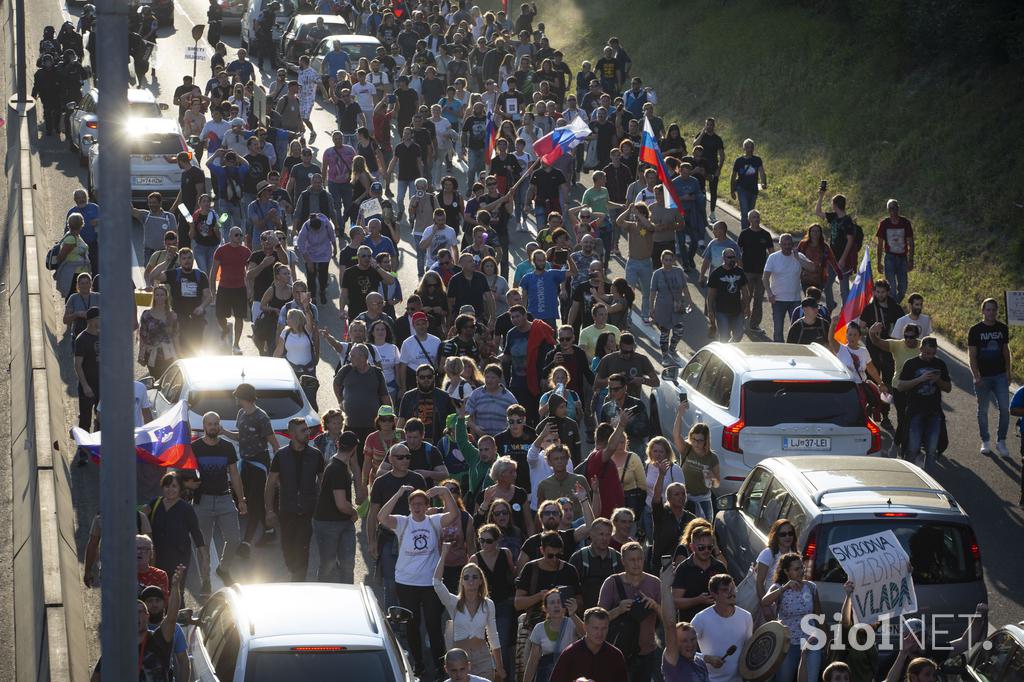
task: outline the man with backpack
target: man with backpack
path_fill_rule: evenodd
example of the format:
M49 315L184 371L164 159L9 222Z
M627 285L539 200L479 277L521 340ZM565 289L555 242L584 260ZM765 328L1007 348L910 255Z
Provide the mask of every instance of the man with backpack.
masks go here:
M171 231L177 234L177 222L175 216L162 208L162 195L158 192L151 192L147 198L148 209L141 209L131 208L132 216L143 225L143 244L144 250L143 261L148 263L154 253L164 248L164 237L167 232Z
M216 194L216 209L219 215L227 215L225 222L228 227L235 225L244 226L243 199L243 186L245 178L248 174L249 168L247 161L235 152L223 147L219 147L206 163L211 175Z
M826 303L830 310L836 307L833 291L833 278L839 278L841 299L840 304L844 303L849 292L849 277L856 267L858 254L863 243L864 235L863 231L846 212L846 197L841 194L834 195L831 201L832 211L825 212L822 205L826 190L823 186L819 191L815 212L815 216L829 224L830 233L829 244L834 254L839 268L839 272L833 272L827 281L825 289Z
M600 591L599 605L608 611L610 622L607 641L619 649L625 657L629 680L651 680L654 672L660 667L660 653L655 633L660 605L661 583L659 578L644 571L645 551L640 543L633 541L622 546L621 554L624 570L606 579Z
M584 611L598 604L601 589L606 579L623 570L620 552L609 546L613 531L613 526L609 518L599 517L592 522L589 535L590 544L573 553L568 562L579 574L581 586L581 594L577 599L580 609Z

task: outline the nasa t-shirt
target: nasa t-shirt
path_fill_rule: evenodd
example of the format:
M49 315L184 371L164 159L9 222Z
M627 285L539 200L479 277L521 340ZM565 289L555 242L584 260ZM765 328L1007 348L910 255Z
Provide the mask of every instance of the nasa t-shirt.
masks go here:
M716 311L724 314L733 315L741 313L741 294L747 283L747 277L741 268L737 267L730 269L720 266L711 272L708 282L708 287L716 290L715 307Z
M399 555L395 570L395 579L398 584L425 587L432 587L433 575L440 552L439 537L440 539L442 514L427 515L423 521L415 521L412 516L399 516L396 531L400 539Z
M969 331L968 346L977 348L977 361L979 373L982 377L996 376L1007 372L1003 351L1003 347L1008 344L1010 336L1008 327L1001 322L997 321L991 325L980 322L972 326Z

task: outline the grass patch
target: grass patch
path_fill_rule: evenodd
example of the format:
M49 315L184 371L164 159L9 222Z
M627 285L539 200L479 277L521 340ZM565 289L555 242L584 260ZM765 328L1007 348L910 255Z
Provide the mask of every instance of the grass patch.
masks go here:
M828 178L830 191L843 192L873 248L873 233L888 198L896 197L916 228L916 270L910 273L910 290L922 292L937 329L964 348L968 327L979 319L979 303L989 295L1001 300L1005 289L1024 289L1024 211L1014 204L1024 202L1024 158L1019 140L1024 139L1024 86L1018 70L1007 66L966 73L955 63L935 62L916 68L902 37L858 33L845 24L810 9L755 0L693 0L689 2L594 0L558 0L539 7L553 45L562 49L575 70L583 59L596 60L607 36L618 35L633 59L633 72L659 93L658 111L667 123L678 122L689 140L699 130L706 115L716 116L730 164L745 137L754 138L766 166L770 185L757 206L773 229L800 233L814 220L813 207L820 179ZM1024 358L1024 334L1019 329L1010 346L1016 358Z

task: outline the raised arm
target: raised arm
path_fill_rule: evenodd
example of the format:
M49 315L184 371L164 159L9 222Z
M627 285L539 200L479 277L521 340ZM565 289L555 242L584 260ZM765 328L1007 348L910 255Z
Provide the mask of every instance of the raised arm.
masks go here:
M398 517L391 514L400 499L414 490L413 486L407 485L402 485L395 493L381 508L378 513L376 518L378 523L393 531L396 529Z

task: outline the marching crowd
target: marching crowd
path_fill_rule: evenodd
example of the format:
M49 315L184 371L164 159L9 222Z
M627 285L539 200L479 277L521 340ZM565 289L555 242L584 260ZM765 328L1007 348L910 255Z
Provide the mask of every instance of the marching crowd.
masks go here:
M662 364L677 367L684 324L703 311L712 340L768 339L760 327L766 297L775 341L830 346L858 384L875 420L892 434L902 456L931 467L944 435L941 395L952 387L920 295L907 292L907 273L914 269L914 230L894 199L874 234L881 273L859 320L835 332L865 237L842 196L819 187L816 216L803 238L769 235L755 206L768 177L751 139L730 167L713 118L690 140L656 114L657 94L636 75L626 49L612 37L593 61L572 69L549 41L534 5L523 4L515 18L455 2L355 2L316 3L382 43L373 59L354 59L336 45L318 74L302 56L295 81L283 67L270 87L259 85L245 49L231 60L219 42L205 86L185 77L173 96L183 130L196 146L178 157L183 185L175 198L154 193L134 216L142 226L146 285L153 299L138 318L138 362L153 377L219 339L221 352L237 354L247 327L260 354L286 358L316 406L317 366L337 357L332 401L314 431L302 417L290 420L282 449L254 385L236 386L237 414L206 413L193 447L199 469L165 472L138 514L140 668L157 679L189 679L183 638L174 620L194 557L203 601L211 592L211 553L226 585L252 570L253 545L279 543L290 579L353 582L359 536L383 603L411 610L404 636L417 674L457 680L738 680L738 654L756 623L777 618L789 625L793 645L775 680L874 680L877 658L828 659L801 646L800 616L820 609L814 584L805 580L794 525L779 519L757 564L758 612L742 610L710 523L720 470L707 424L686 422L687 401L681 401L670 438L654 437L643 389L660 385L658 371L638 345L637 325L655 326ZM99 206L78 190L54 262L77 374L81 429L92 430L100 417ZM1024 394L1009 401L1009 330L998 318L998 302L987 298L969 338L983 452L1006 456L1010 413L1024 415ZM577 119L590 127L589 139L541 160L533 143ZM741 211L743 229L734 241L715 212L722 172ZM937 665L907 647L888 679L933 680ZM311 113L316 99L335 108L337 127L318 159ZM94 585L101 525L96 517L86 554L85 584ZM639 158L648 133L660 147L670 180ZM416 290L401 290L402 245L416 256ZM136 425L153 418L145 387L136 381ZM525 258L516 263L509 234L530 231ZM1001 413L993 445L986 414L992 399ZM324 327L328 315L340 315L346 332L338 339ZM264 37L280 8L274 4L258 20ZM263 39L251 46L261 62L273 48ZM624 263L624 278L610 278L611 263ZM706 299L690 299L693 280Z

